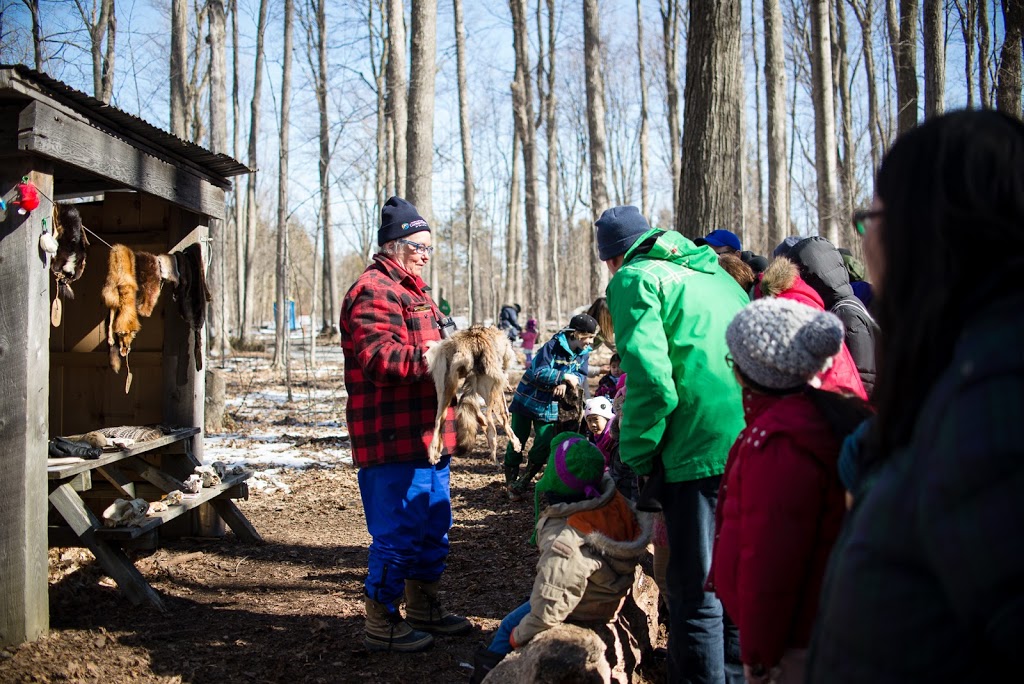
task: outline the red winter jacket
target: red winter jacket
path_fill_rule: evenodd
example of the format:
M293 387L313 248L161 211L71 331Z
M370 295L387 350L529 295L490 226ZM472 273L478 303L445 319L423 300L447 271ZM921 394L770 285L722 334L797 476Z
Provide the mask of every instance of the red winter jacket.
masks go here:
M825 310L823 301L818 293L802 279L795 264L783 258L777 258L766 270L755 285L755 299L765 296L773 296L798 302L820 311ZM823 390L847 394L853 394L866 401L868 396L855 362L845 342L840 351L833 359L831 366L818 376Z
M377 253L374 260L352 286L343 300L340 320L341 344L344 354L344 376L348 396L346 414L355 464L359 467L427 459L437 410L436 390L425 363L426 342L441 339L437 321L443 317L425 290L426 282L402 269L394 260ZM442 432L444 453L453 453L455 446L454 409L449 406Z
M828 558L845 514L844 493L836 471L840 442L811 401L803 393L776 398L744 390L744 406L747 425L731 448L720 488L716 513L716 537L708 588L716 592L730 618L739 626L742 662L751 666L775 667L786 649L808 647Z

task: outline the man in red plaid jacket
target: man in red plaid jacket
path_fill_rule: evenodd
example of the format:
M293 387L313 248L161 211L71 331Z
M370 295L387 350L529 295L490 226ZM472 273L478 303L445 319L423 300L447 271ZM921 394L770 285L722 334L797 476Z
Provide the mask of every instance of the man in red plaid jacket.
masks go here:
M464 634L472 628L467 619L446 612L438 602L438 583L446 565L452 519L449 479L450 453L455 449L454 411L450 406L442 431L444 450L440 462L432 466L427 458L437 409L436 391L424 360L428 341L441 339L441 313L430 298L421 274L432 253L430 228L412 204L394 196L383 206L378 238L380 250L343 299L340 325L348 399L346 413L368 531L372 537L366 582L366 647L370 650L417 652L432 646L434 634ZM403 618L397 604L405 593L407 617Z

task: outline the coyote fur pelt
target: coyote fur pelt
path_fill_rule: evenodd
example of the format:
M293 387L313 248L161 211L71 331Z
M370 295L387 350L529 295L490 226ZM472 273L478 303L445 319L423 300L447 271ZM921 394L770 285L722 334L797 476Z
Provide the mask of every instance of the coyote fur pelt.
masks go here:
M463 453L472 450L479 427L485 430L492 459L497 462L496 424L503 428L517 452L522 446L512 431L504 393L508 384L507 371L515 359L512 346L503 331L493 327L476 326L454 333L451 337L431 345L426 354L426 361L436 388L438 399L438 409L429 454L431 463L438 463L442 449L441 430L447 408L458 395L456 425L458 452ZM460 393L459 385L465 379Z
M141 327L138 317L137 306L138 286L135 269L135 256L130 248L116 243L111 249L108 267L108 275L102 290L103 304L110 310L107 331L107 340L110 347L109 365L115 372L119 372L121 365L121 358L126 358L131 350L131 346Z

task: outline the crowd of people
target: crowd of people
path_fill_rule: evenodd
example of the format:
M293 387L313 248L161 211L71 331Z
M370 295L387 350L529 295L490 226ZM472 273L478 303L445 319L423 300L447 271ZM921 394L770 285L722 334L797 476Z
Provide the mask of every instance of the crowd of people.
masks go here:
M503 657L557 624L613 621L643 556L653 547L655 580L667 601L669 682L998 682L1015 672L1013 650L1024 629L1024 551L1015 539L1024 531L1024 462L1014 420L1024 415L1024 291L1017 269L1024 253L1024 123L993 111L965 111L935 117L897 139L878 169L872 206L852 216L865 263L819 236L786 238L768 259L744 250L737 235L719 228L696 240L650 226L635 206L611 207L595 222L597 249L611 276L605 295L610 322L579 313L546 341L532 318L521 329L518 304L502 307L501 326L531 354L512 401L512 428L528 452L507 448L503 473L510 499L519 500L533 486L537 572L530 600L510 610L487 647L475 653L473 681L480 681ZM435 635L467 634L470 622L445 610L438 599L452 521L448 471L455 441L450 407L440 464L426 459L438 403L424 358L428 342L441 339L441 316L420 275L432 252L430 227L404 199L391 198L382 210L378 255L344 298L341 321L350 432L369 533L365 643L368 649L410 653L430 647ZM558 412L560 398L588 394L589 358L596 336L614 343L615 354L576 426L566 431Z

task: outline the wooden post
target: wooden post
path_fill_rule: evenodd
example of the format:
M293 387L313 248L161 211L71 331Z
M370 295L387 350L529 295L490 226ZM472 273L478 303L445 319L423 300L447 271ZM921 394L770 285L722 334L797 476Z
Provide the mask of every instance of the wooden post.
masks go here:
M0 196L9 202L19 196L16 187L24 175L39 189L41 205L28 215L19 214L16 207L9 207L7 219L0 223L0 309L3 313L0 323L0 501L4 512L0 519L0 626L0 647L36 639L48 631L47 473L49 345L49 285L48 260L39 247L43 219L51 224L53 181L49 165L25 156L7 160L0 171Z

